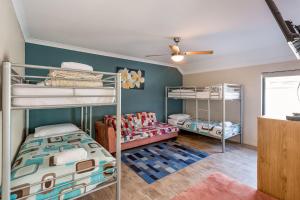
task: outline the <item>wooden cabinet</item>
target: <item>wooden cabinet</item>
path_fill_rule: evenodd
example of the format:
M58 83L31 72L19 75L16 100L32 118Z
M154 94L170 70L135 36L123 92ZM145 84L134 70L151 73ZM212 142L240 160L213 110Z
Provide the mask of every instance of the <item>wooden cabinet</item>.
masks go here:
M259 117L258 120L258 190L259 190L281 200L300 200L300 122L272 119L264 117Z

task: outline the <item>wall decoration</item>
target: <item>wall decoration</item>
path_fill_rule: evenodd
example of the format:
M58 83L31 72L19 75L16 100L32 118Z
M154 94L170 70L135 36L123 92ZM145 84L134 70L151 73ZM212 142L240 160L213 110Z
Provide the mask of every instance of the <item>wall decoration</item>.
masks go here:
M127 89L144 89L145 75L145 71L143 70L139 70L127 68L117 67L117 72L121 73L122 87L122 88Z

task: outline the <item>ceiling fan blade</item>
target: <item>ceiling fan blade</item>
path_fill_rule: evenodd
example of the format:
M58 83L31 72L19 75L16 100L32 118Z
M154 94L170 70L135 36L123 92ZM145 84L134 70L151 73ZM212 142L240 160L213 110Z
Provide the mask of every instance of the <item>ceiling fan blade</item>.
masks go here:
M166 56L168 55L169 57L169 54L155 54L151 55L147 55L144 57L153 57Z
M209 51L190 51L184 52L184 55L202 55L211 54L215 53L211 50Z
M180 52L180 50L178 46L176 45L169 45L169 49L170 48L172 53L177 54L181 53Z

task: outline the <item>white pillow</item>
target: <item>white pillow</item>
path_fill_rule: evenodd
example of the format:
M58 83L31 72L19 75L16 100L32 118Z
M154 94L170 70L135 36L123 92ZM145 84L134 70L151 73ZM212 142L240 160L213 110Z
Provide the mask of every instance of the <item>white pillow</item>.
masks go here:
M169 115L169 118L178 120L187 119L191 118L191 116L187 114L171 114L173 115Z
M34 138L35 137L51 137L56 136L63 135L66 133L68 133L80 130L76 125L69 123L65 123L63 124L59 124L43 126L35 128Z
M87 159L87 151L83 148L76 148L72 149L60 152L54 155L54 164L57 165L63 165L69 163L78 161Z
M64 62L61 64L61 68L65 69L69 69L80 70L93 71L93 67L89 65L80 63L72 62Z

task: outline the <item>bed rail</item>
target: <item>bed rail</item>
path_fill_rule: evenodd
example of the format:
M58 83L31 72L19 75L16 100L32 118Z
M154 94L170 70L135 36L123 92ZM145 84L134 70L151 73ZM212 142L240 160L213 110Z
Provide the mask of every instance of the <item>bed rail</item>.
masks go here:
M204 111L207 115L208 127L210 127L212 121L211 118L211 112L212 110L211 105L211 101L217 101L221 103L221 109L220 113L222 114L221 120L222 126L222 135L221 139L222 147L222 152L225 152L225 140L236 135L240 135L240 143L242 143L243 137L243 87L239 84L223 83L214 85L201 87L197 86L176 86L166 87L165 92L165 121L168 122L168 99L188 100L195 102L195 108L194 117L198 123L199 117L199 111ZM239 118L240 129L240 133L235 134L229 137L225 137L225 132L226 112L226 101L234 101L239 102L240 120ZM207 102L207 109L200 109L197 102L202 100ZM186 101L184 101L183 110L185 111L182 113L186 113ZM207 136L217 138L212 135L204 134ZM184 130L184 128L179 126L179 128ZM208 133L210 134L210 129L208 129ZM199 131L195 132L201 134Z
M43 194L54 190L58 188L62 188L69 185L71 187L77 186L76 185L76 183L87 179L91 178L91 175L82 176L82 177L76 179L74 178L77 173L79 173L78 174L87 170L91 170L91 173L94 172L92 176L96 176L105 174L111 174L105 178L104 177L102 182L101 182L90 184L86 184L82 185L82 189L92 185L100 184L104 183L108 180L116 180L116 171L115 161L112 161L105 164L113 164L114 166L115 167L103 170L99 170L100 165L95 165L95 166L88 168L83 169L85 170L74 172L49 179L43 181L32 183L28 185L21 187L15 188L11 188L11 193L13 194L17 194L24 189L28 188L32 188L43 184L47 182L53 181L58 182L63 179L64 183L57 186L54 185L53 187L47 189L43 189L40 187L37 192L31 193L29 194L15 199L17 200L21 200L26 199L30 197ZM59 194L55 196L51 196L49 199L56 197L59 197L63 195L68 192L64 192L66 193ZM68 182L64 179L69 178ZM70 192L72 191L67 191Z
M116 128L117 137L116 144L116 152L115 175L113 181L104 182L97 190L113 184L116 184L116 199L120 200L121 182L121 75L118 73L78 70L57 68L58 67L28 65L26 64L15 64L8 62L3 62L2 79L2 134L2 188L1 199L10 199L10 195L13 190L11 187L11 163L12 159L11 154L11 115L12 110L17 109L26 110L26 134L28 134L29 118L29 113L30 109L45 109L68 108L78 107L81 108L81 128L91 134L92 128L92 106L116 106L116 111L117 121ZM99 102L84 102L68 103L49 105L23 105L22 106L14 105L14 100L20 98L25 99L32 98L36 99L50 97L47 95L39 95L41 94L28 95L12 94L12 90L16 85L23 86L29 85L39 88L60 88L73 89L74 93L71 95L67 95L63 94L54 96L51 95L51 98L65 98L69 99L80 98L97 98L101 99L106 98L110 98L111 101L107 102L103 101ZM87 86L83 88L81 84L76 85L77 82L81 83L85 81L91 81L90 78L72 78L53 77L50 72L56 71L63 72L72 72L82 74L87 73L92 76L101 77L92 80L99 83L94 87ZM79 89L106 89L114 91L110 94L97 94L79 95L75 93L75 89ZM54 79L60 81L73 81L71 85L63 86L59 84L55 86L51 83L46 82L54 80ZM23 75L16 72L15 68L22 68L26 73ZM97 189L86 192L89 193L94 191Z
M116 105L116 101L117 73L104 72L79 70L65 69L55 67L30 65L14 64L9 63L12 72L9 76L11 81L11 93L12 109L40 109L68 107L80 107L84 105L98 106L107 105ZM68 89L74 92L67 94L62 93L53 95L52 93L48 95L47 94L14 94L13 92L15 88L24 89L22 88L31 89L45 89L45 91L51 89ZM39 103L39 102L32 105L24 103L26 98L27 100L34 99L35 103L38 99L44 100L46 98L57 99L57 101L62 100L60 101L67 100L64 98L73 99L64 104L53 101L48 104ZM98 89L100 94L77 94L78 89L88 91L88 89ZM55 75L51 72L70 72L75 73L74 76ZM24 75L18 74L13 68L23 68L25 71ZM80 74L88 74L88 77L80 76ZM83 102L79 100L83 101L88 98L91 102L87 101ZM104 90L102 95L99 90Z
M201 87L197 86L192 86L166 87L166 94L167 98L174 99L190 99L209 100L207 99L214 100L222 100L223 96L223 90L224 88L224 92L225 100L240 100L241 98L241 85L235 84L223 83L225 84L218 84L209 86Z

